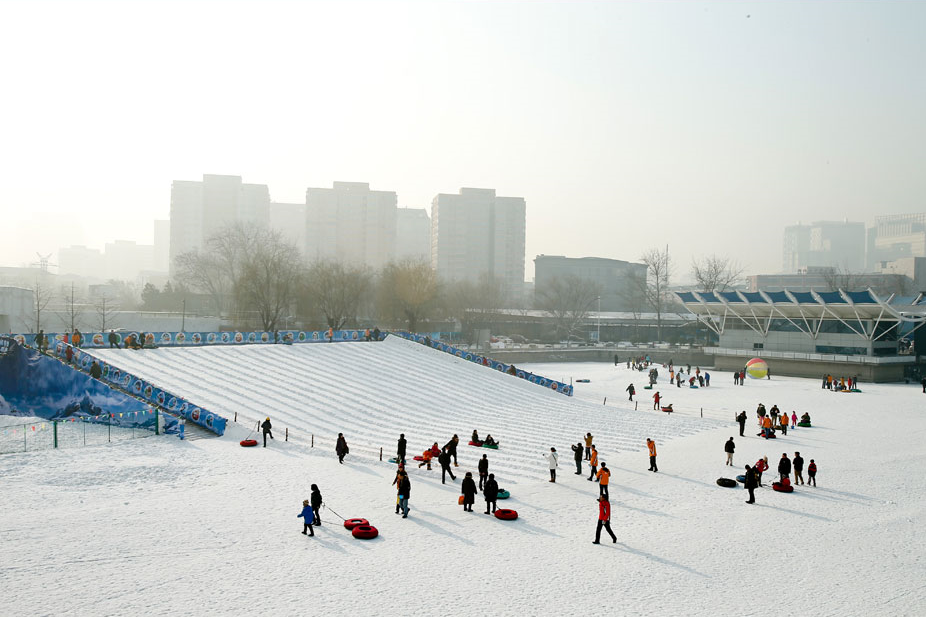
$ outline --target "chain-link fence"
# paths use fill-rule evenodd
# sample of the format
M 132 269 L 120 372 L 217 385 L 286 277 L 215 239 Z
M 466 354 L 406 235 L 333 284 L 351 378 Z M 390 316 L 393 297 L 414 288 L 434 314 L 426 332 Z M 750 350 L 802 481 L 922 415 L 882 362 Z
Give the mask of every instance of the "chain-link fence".
M 37 419 L 33 422 L 18 424 L 9 424 L 18 419 L 8 418 L 0 428 L 0 454 L 100 445 L 119 441 L 123 441 L 152 436 L 159 433 L 154 423 L 149 426 L 126 426 L 102 419 L 73 418 L 62 420 L 51 420 Z

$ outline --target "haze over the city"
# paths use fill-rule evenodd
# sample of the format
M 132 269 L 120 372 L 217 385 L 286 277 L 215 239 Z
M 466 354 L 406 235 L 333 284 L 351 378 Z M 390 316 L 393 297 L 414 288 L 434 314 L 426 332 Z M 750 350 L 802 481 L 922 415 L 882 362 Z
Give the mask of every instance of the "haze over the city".
M 3 241 L 0 245 L 0 265 L 23 265 L 72 243 L 98 247 L 117 238 L 152 243 L 152 219 L 169 217 L 171 180 L 199 180 L 203 174 L 233 174 L 269 187 L 273 201 L 304 202 L 306 187 L 329 187 L 333 181 L 369 182 L 372 189 L 397 192 L 399 207 L 429 208 L 433 196 L 467 187 L 486 187 L 527 200 L 526 276 L 532 279 L 534 256 L 541 253 L 637 260 L 649 247 L 668 245 L 682 274 L 693 256 L 714 252 L 734 257 L 751 272 L 779 271 L 783 226 L 817 219 L 872 221 L 877 214 L 926 211 L 922 143 L 926 143 L 925 4 L 912 2 L 743 3 L 409 2 L 330 3 L 206 2 L 59 3 L 7 2 L 0 5 L 2 77 L 0 156 Z

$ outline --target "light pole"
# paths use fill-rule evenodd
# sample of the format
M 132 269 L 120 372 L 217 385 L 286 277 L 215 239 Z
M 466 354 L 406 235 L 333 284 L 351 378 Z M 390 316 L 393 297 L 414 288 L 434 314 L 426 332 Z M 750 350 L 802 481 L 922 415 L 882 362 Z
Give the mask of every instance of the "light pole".
M 601 302 L 601 298 L 599 294 L 597 298 L 598 303 L 597 322 L 597 338 L 596 342 L 599 344 L 601 343 L 600 332 L 600 324 Z
M 182 300 L 182 317 L 181 328 L 181 332 L 184 332 L 185 326 L 185 304 L 186 302 L 185 297 Z

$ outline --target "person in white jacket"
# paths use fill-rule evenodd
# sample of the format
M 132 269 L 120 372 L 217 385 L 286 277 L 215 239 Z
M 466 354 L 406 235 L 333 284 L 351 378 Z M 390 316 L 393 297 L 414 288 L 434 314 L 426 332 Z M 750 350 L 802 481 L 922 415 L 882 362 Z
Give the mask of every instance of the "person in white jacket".
M 555 483 L 556 479 L 556 469 L 558 465 L 558 456 L 555 447 L 550 447 L 550 453 L 544 455 L 548 460 L 551 479 L 548 481 Z

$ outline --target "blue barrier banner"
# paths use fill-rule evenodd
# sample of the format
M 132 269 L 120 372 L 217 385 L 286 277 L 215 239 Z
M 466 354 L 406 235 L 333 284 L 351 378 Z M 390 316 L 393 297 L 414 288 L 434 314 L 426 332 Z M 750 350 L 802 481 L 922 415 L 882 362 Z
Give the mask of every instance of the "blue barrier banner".
M 178 347 L 212 345 L 275 344 L 338 342 L 356 342 L 372 340 L 371 330 L 335 330 L 330 338 L 327 330 L 316 331 L 281 330 L 274 332 L 241 332 L 148 332 L 132 331 L 105 333 L 101 332 L 81 334 L 78 347 L 87 349 L 115 347 L 122 348 L 143 341 L 142 345 L 146 347 Z M 73 335 L 65 333 L 49 333 L 45 335 L 48 339 L 47 345 L 50 349 L 55 343 L 62 342 L 73 343 Z M 35 347 L 35 334 L 16 334 L 11 337 L 18 343 Z M 385 337 L 385 333 L 380 333 L 380 340 Z

